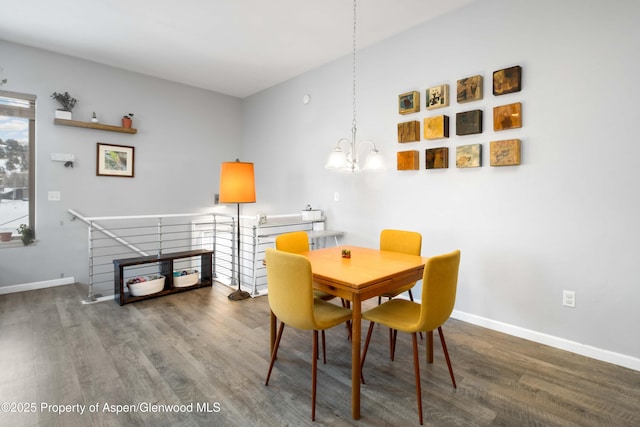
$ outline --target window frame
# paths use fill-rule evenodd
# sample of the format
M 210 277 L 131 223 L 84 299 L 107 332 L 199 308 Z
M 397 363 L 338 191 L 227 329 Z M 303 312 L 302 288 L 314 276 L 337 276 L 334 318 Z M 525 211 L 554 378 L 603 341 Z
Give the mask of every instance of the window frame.
M 29 169 L 28 174 L 29 186 L 28 195 L 29 199 L 28 216 L 28 225 L 33 230 L 35 235 L 35 225 L 36 183 L 35 179 L 36 161 L 35 137 L 36 123 L 36 95 L 22 93 L 3 90 L 0 90 L 0 98 L 11 98 L 29 102 L 29 108 L 0 104 L 0 116 L 28 119 L 28 130 L 29 134 L 28 141 L 28 155 Z

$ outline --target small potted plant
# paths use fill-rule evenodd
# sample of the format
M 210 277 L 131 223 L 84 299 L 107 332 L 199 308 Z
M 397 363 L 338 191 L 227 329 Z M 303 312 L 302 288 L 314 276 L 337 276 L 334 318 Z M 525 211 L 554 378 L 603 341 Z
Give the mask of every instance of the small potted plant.
M 71 112 L 77 102 L 76 98 L 71 97 L 68 92 L 61 93 L 55 92 L 50 96 L 54 99 L 59 102 L 62 108 L 57 109 L 55 113 L 55 118 L 70 120 L 72 119 L 72 114 Z
M 132 119 L 134 115 L 133 113 L 128 113 L 128 114 L 123 116 L 122 120 L 122 124 L 123 128 L 125 128 L 130 129 L 132 126 Z
M 35 238 L 34 232 L 33 229 L 25 224 L 21 224 L 18 228 L 17 230 L 21 235 L 21 239 L 23 243 L 25 246 L 30 244 L 34 242 Z
M 342 258 L 345 258 L 350 259 L 351 257 L 351 251 L 348 249 L 342 249 L 341 254 Z

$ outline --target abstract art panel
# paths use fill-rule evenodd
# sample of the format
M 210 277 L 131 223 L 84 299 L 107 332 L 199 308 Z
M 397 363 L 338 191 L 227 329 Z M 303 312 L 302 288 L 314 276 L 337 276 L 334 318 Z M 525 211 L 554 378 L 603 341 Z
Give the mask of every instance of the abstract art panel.
M 448 147 L 437 147 L 439 148 L 426 149 L 426 169 L 433 169 L 448 168 Z
M 521 103 L 516 103 L 495 107 L 493 108 L 493 127 L 495 131 L 497 131 L 522 127 L 522 110 Z
M 420 121 L 410 121 L 408 122 L 398 123 L 398 142 L 400 143 L 413 142 L 420 141 Z
M 456 147 L 456 168 L 467 168 L 482 167 L 482 144 L 473 144 L 471 145 L 460 146 Z
M 419 151 L 415 150 L 409 151 L 397 152 L 397 170 L 419 170 Z
M 398 100 L 399 104 L 399 114 L 408 114 L 420 111 L 420 96 L 418 91 L 412 91 L 400 95 Z
M 473 111 L 461 112 L 456 114 L 456 135 L 466 135 L 482 133 L 482 110 L 471 110 Z
M 480 75 L 476 75 L 470 77 L 464 78 L 457 81 L 457 103 L 465 103 L 483 99 L 483 77 Z
M 449 138 L 449 117 L 445 115 L 439 115 L 441 116 L 428 117 L 424 119 L 424 139 L 431 140 L 445 138 Z
M 449 84 L 444 84 L 439 86 L 431 87 L 426 90 L 426 107 L 428 110 L 440 108 L 449 106 Z
M 493 94 L 497 96 L 520 91 L 521 89 L 521 72 L 522 70 L 520 66 L 516 66 L 508 68 L 494 71 L 493 76 Z
M 490 144 L 490 166 L 504 166 L 521 165 L 521 143 L 519 139 L 509 139 L 511 140 L 491 141 Z

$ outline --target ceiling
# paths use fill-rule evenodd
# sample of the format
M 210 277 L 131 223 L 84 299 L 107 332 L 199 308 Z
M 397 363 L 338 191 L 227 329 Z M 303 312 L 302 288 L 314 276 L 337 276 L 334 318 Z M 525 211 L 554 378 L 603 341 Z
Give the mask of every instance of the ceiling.
M 138 0 L 20 0 L 2 2 L 0 17 L 0 39 L 40 48 L 233 96 L 243 98 L 349 54 L 352 50 L 353 4 L 348 0 Z M 358 50 L 478 0 L 360 0 L 357 6 L 357 38 Z M 0 56 L 0 68 L 9 69 Z M 10 78 L 6 70 L 2 78 Z

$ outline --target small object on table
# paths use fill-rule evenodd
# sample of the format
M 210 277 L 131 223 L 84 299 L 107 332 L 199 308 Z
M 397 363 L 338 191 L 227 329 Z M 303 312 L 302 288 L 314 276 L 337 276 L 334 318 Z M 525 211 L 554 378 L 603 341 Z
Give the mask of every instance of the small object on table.
M 351 258 L 351 251 L 348 249 L 342 249 L 341 254 L 342 258 Z

